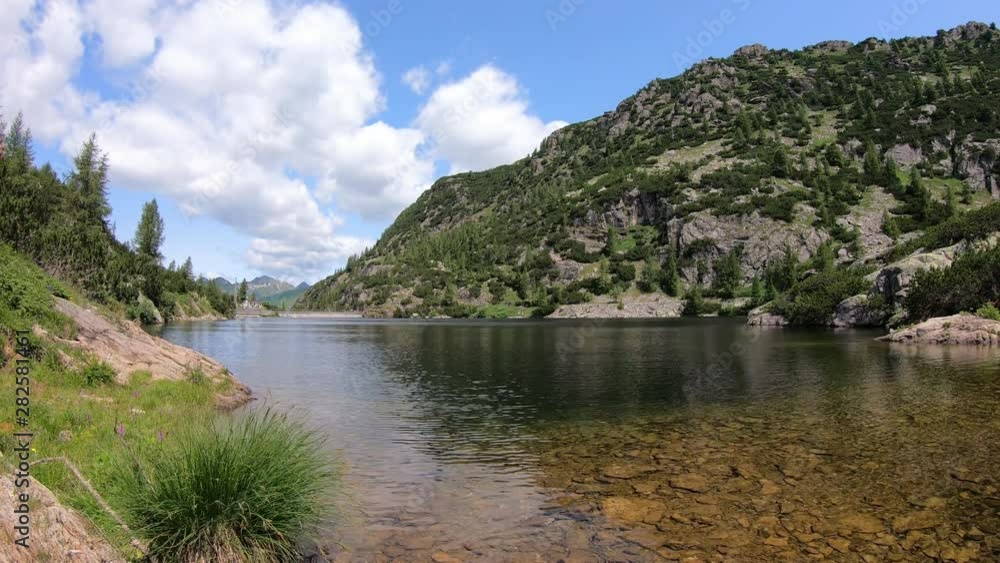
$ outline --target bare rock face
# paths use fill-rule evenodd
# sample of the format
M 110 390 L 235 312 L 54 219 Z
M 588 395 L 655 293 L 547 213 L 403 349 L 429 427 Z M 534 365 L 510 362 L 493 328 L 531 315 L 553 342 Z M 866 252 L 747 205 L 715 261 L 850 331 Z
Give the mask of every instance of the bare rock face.
M 919 163 L 923 160 L 921 149 L 913 147 L 907 144 L 901 144 L 893 147 L 885 152 L 885 157 L 893 160 L 899 165 L 905 167 L 913 166 Z
M 910 283 L 917 272 L 924 269 L 950 267 L 955 258 L 965 247 L 965 243 L 960 243 L 952 246 L 935 250 L 931 252 L 917 253 L 890 264 L 880 270 L 869 275 L 867 279 L 873 283 L 872 293 L 876 295 L 882 295 L 889 305 L 900 305 L 904 302 Z
M 577 221 L 577 226 L 587 226 L 605 230 L 609 227 L 613 227 L 621 229 L 639 225 L 651 225 L 668 221 L 673 215 L 673 207 L 665 201 L 652 194 L 643 193 L 633 190 L 613 205 L 600 212 L 591 209 L 583 219 Z
M 61 340 L 65 343 L 82 350 L 107 363 L 116 371 L 118 382 L 125 383 L 134 371 L 149 371 L 154 379 L 183 380 L 192 369 L 200 369 L 205 375 L 214 380 L 228 378 L 234 382 L 231 394 L 225 397 L 219 397 L 220 406 L 228 408 L 238 406 L 248 401 L 250 397 L 249 389 L 235 380 L 221 364 L 202 354 L 150 335 L 133 322 L 114 324 L 96 312 L 85 308 L 63 299 L 55 298 L 55 306 L 57 310 L 74 320 L 78 328 L 74 340 Z
M 807 48 L 807 50 L 829 53 L 839 53 L 849 51 L 853 46 L 852 42 L 841 40 L 831 40 L 827 41 L 824 41 Z
M 1000 346 L 1000 322 L 981 318 L 970 314 L 960 314 L 955 316 L 934 318 L 909 328 L 895 332 L 879 339 L 894 343 L 915 344 L 955 344 L 989 346 Z
M 872 307 L 869 295 L 856 295 L 845 300 L 837 305 L 832 322 L 833 326 L 841 328 L 858 327 L 874 327 L 884 325 L 887 319 L 887 315 L 883 310 Z
M 14 528 L 15 490 L 14 483 L 6 475 L 0 478 L 0 523 L 8 536 L 0 545 L 0 561 L 21 562 L 61 561 L 87 563 L 124 562 L 125 558 L 120 556 L 83 518 L 60 504 L 53 494 L 41 483 L 32 478 L 29 489 L 31 498 L 31 537 L 28 551 L 16 545 L 9 537 Z
M 786 223 L 755 215 L 744 217 L 718 217 L 709 213 L 699 212 L 688 217 L 687 221 L 681 226 L 678 238 L 682 249 L 687 247 L 696 241 L 710 239 L 715 242 L 713 248 L 707 249 L 704 258 L 713 260 L 726 254 L 738 246 L 742 248 L 741 269 L 746 280 L 764 271 L 768 263 L 783 257 L 786 247 L 795 252 L 800 262 L 809 259 L 829 236 L 825 233 L 807 225 Z
M 769 53 L 770 51 L 767 47 L 761 44 L 751 44 L 739 48 L 734 52 L 734 56 L 742 56 L 750 58 L 759 58 Z
M 788 321 L 782 316 L 771 312 L 766 304 L 749 312 L 747 324 L 750 326 L 765 327 L 779 327 L 788 325 Z

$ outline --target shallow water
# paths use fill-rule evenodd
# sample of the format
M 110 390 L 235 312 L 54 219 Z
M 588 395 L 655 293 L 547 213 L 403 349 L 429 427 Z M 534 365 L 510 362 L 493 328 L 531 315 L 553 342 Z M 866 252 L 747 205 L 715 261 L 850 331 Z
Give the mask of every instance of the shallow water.
M 345 462 L 351 500 L 343 502 L 339 526 L 320 542 L 336 560 L 645 561 L 682 559 L 751 561 L 788 560 L 990 560 L 1000 556 L 997 536 L 1000 468 L 1000 351 L 964 348 L 903 348 L 874 341 L 874 331 L 746 329 L 739 320 L 711 319 L 651 321 L 383 321 L 284 318 L 172 324 L 161 335 L 219 359 L 258 394 L 301 411 L 328 435 L 330 445 Z

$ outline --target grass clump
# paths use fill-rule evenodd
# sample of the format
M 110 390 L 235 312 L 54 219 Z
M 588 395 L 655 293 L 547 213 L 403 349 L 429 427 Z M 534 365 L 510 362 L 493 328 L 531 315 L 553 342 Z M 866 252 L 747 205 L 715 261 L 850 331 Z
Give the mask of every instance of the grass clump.
M 981 318 L 989 320 L 1000 321 L 1000 310 L 992 303 L 987 303 L 976 311 L 976 315 Z
M 82 379 L 88 387 L 93 387 L 112 384 L 115 380 L 116 374 L 113 368 L 105 362 L 97 361 L 92 361 L 81 369 L 81 375 Z
M 184 373 L 185 380 L 195 385 L 203 385 L 209 381 L 208 377 L 200 367 L 194 367 L 186 370 L 185 375 Z
M 337 481 L 337 474 L 325 458 L 321 438 L 301 424 L 270 408 L 249 412 L 227 421 L 188 430 L 176 439 L 165 442 L 142 462 L 120 461 L 118 468 L 118 490 L 115 496 L 122 506 L 126 521 L 147 544 L 149 558 L 154 561 L 211 562 L 274 562 L 296 560 L 298 540 L 321 524 L 330 507 L 331 489 Z

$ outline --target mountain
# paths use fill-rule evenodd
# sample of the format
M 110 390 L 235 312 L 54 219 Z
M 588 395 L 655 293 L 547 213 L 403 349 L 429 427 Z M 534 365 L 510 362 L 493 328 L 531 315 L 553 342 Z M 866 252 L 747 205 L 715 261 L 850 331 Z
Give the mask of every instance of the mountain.
M 272 297 L 285 292 L 297 290 L 297 288 L 289 283 L 284 281 L 278 280 L 269 276 L 260 276 L 247 282 L 248 293 L 255 296 L 259 300 L 267 300 Z M 239 288 L 240 282 L 231 282 L 222 277 L 218 277 L 211 280 L 211 282 L 225 292 L 231 295 L 235 293 Z M 310 287 L 303 282 L 298 288 L 304 289 Z
M 860 276 L 899 257 L 900 249 L 954 217 L 1000 198 L 1000 36 L 994 24 L 971 23 L 927 37 L 858 42 L 828 41 L 796 51 L 772 50 L 758 44 L 741 48 L 728 58 L 702 61 L 678 77 L 655 80 L 605 115 L 555 131 L 530 157 L 494 169 L 441 178 L 400 215 L 371 250 L 350 259 L 345 268 L 307 290 L 295 306 L 304 309 L 359 310 L 374 316 L 501 314 L 574 315 L 603 305 L 605 314 L 677 315 L 683 306 L 688 312 L 741 311 L 790 291 L 803 279 L 826 270 L 851 271 L 828 299 L 861 287 Z
M 236 289 L 237 289 L 236 285 L 221 277 L 216 277 L 211 280 L 212 285 L 213 284 L 221 290 L 226 293 L 231 294 L 235 293 Z
M 283 309 L 289 308 L 295 305 L 300 296 L 306 292 L 310 287 L 309 283 L 303 282 L 296 287 L 267 297 L 263 301 L 267 303 Z

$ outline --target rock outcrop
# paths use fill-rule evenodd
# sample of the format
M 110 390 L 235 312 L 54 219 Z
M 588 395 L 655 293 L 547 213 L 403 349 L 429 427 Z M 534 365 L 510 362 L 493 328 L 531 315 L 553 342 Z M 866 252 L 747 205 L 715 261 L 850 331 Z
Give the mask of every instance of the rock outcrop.
M 910 284 L 918 271 L 926 269 L 950 267 L 955 258 L 967 245 L 963 243 L 954 245 L 929 252 L 919 252 L 892 263 L 869 275 L 867 279 L 872 282 L 872 294 L 882 296 L 887 304 L 895 306 L 903 304 Z
M 118 382 L 125 383 L 134 371 L 149 371 L 153 379 L 183 380 L 192 370 L 199 370 L 214 381 L 227 379 L 232 383 L 226 395 L 217 397 L 217 402 L 221 408 L 234 408 L 250 401 L 250 390 L 237 381 L 221 364 L 202 354 L 148 334 L 133 322 L 113 323 L 93 310 L 84 308 L 67 300 L 56 298 L 55 306 L 58 311 L 72 319 L 77 325 L 76 337 L 72 340 L 58 339 L 59 341 L 81 350 L 108 364 L 116 371 Z
M 32 479 L 30 484 L 31 506 L 31 533 L 28 550 L 13 544 L 14 512 L 14 501 L 16 490 L 10 478 L 6 476 L 0 477 L 0 524 L 4 531 L 4 541 L 0 541 L 0 561 L 30 563 L 51 561 L 85 563 L 116 563 L 125 561 L 107 541 L 100 537 L 86 519 L 60 504 L 50 490 L 37 480 Z
M 862 294 L 851 297 L 837 305 L 832 322 L 833 326 L 840 328 L 861 327 L 875 327 L 884 325 L 888 317 L 886 309 L 873 304 L 871 298 L 867 295 Z
M 786 318 L 782 316 L 771 312 L 768 305 L 764 305 L 749 312 L 747 324 L 750 326 L 765 327 L 776 327 L 785 326 L 789 324 Z
M 990 346 L 1000 346 L 1000 321 L 989 320 L 968 314 L 960 314 L 955 316 L 935 318 L 920 323 L 912 327 L 894 332 L 880 339 L 891 343 L 912 344 L 952 344 Z

